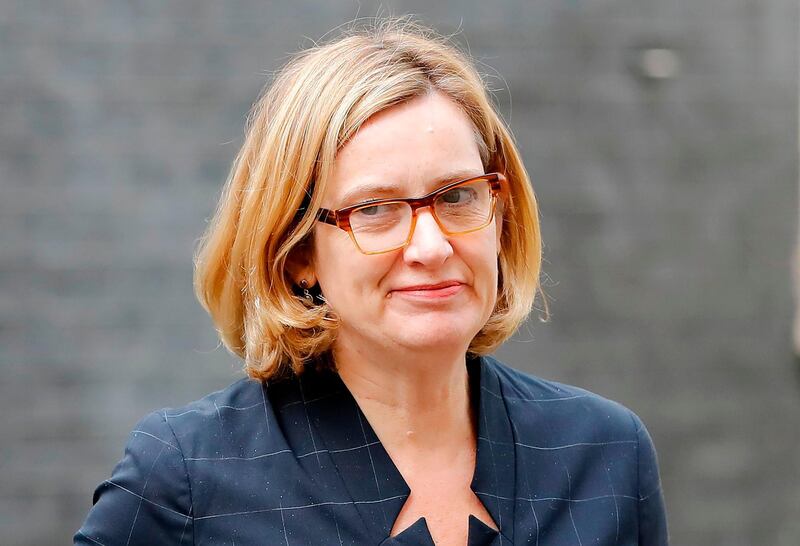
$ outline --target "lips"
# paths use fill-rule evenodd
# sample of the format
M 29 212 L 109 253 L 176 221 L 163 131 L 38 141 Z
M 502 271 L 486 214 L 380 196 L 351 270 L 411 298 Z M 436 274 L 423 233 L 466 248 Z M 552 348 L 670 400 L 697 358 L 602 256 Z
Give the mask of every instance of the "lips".
M 463 283 L 456 281 L 445 281 L 440 283 L 432 284 L 426 284 L 416 285 L 400 288 L 395 291 L 418 291 L 437 290 L 453 286 L 459 286 Z
M 431 300 L 448 298 L 459 293 L 464 285 L 458 281 L 445 281 L 440 283 L 430 284 L 424 284 L 408 286 L 394 290 L 394 293 L 402 297 L 407 297 L 415 299 Z

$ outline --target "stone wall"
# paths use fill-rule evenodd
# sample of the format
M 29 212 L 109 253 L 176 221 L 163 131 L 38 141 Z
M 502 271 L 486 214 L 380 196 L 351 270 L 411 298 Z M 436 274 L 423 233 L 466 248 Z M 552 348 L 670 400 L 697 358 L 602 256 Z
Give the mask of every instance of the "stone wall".
M 545 377 L 579 385 L 627 404 L 644 419 L 658 447 L 674 545 L 794 545 L 800 542 L 800 412 L 798 376 L 792 359 L 790 259 L 797 212 L 797 5 L 795 0 L 572 0 L 432 2 L 292 2 L 236 1 L 58 2 L 0 0 L 0 415 L 0 535 L 6 545 L 66 543 L 89 509 L 93 487 L 108 476 L 134 423 L 149 410 L 190 401 L 239 377 L 239 362 L 219 346 L 211 323 L 193 297 L 191 257 L 241 140 L 244 115 L 271 73 L 294 51 L 357 15 L 416 13 L 469 48 L 496 90 L 496 100 L 517 137 L 540 200 L 545 244 L 545 285 L 552 317 L 546 324 L 534 319 L 498 353 L 509 363 Z

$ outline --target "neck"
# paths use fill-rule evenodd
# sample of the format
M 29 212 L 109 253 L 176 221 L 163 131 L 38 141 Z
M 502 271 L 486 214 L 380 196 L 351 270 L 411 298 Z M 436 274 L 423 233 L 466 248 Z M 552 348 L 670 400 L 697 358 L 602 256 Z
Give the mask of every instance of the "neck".
M 466 364 L 466 348 L 454 348 L 433 353 L 417 354 L 407 350 L 391 352 L 383 351 L 356 351 L 340 346 L 334 348 L 334 357 L 340 377 L 354 397 L 383 444 L 389 449 L 400 451 L 437 450 L 463 450 L 465 445 L 475 447 L 476 429 L 470 406 L 469 380 Z

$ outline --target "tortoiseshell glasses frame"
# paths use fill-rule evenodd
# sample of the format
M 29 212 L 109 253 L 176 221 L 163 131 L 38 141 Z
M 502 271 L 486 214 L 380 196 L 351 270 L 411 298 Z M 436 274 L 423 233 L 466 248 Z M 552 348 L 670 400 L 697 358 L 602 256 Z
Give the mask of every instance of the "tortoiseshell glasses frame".
M 373 199 L 335 210 L 320 208 L 317 214 L 317 220 L 337 227 L 347 232 L 353 242 L 360 252 L 370 255 L 386 253 L 406 246 L 412 240 L 419 208 L 429 207 L 434 218 L 442 232 L 448 236 L 465 234 L 480 230 L 489 225 L 494 218 L 497 200 L 506 194 L 506 179 L 501 173 L 489 173 L 449 183 L 426 195 L 418 198 L 395 198 Z M 390 243 L 386 248 L 364 248 L 359 242 L 352 225 L 351 217 L 354 213 L 370 208 L 374 212 L 378 206 L 390 206 L 398 205 L 404 216 L 403 220 L 408 222 L 408 231 L 404 240 Z M 482 205 L 487 210 L 479 210 L 486 216 L 473 218 L 459 219 L 468 225 L 466 229 L 454 229 L 438 215 L 436 205 L 438 199 L 454 189 L 464 186 L 470 186 L 483 181 L 488 187 L 488 202 Z M 411 214 L 407 219 L 409 207 Z M 404 225 L 397 229 L 405 229 Z

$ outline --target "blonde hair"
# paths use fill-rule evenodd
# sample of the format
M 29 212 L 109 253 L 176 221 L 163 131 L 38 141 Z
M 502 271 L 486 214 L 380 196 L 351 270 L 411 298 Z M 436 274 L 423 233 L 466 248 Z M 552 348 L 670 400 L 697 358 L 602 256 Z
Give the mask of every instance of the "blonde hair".
M 195 256 L 194 293 L 213 319 L 224 346 L 244 359 L 246 372 L 253 378 L 267 380 L 290 372 L 301 373 L 305 364 L 328 352 L 335 338 L 339 320 L 327 304 L 300 298 L 286 270 L 287 260 L 293 252 L 305 252 L 336 153 L 364 122 L 379 111 L 437 90 L 461 106 L 474 125 L 486 172 L 501 172 L 507 177 L 509 193 L 503 213 L 497 303 L 490 318 L 468 347 L 470 354 L 487 354 L 508 338 L 528 316 L 540 286 L 541 242 L 537 205 L 530 181 L 511 135 L 489 100 L 484 82 L 469 60 L 443 37 L 407 19 L 394 19 L 353 30 L 329 43 L 304 50 L 289 61 L 255 103 L 248 120 L 244 143 L 234 162 L 215 213 Z

